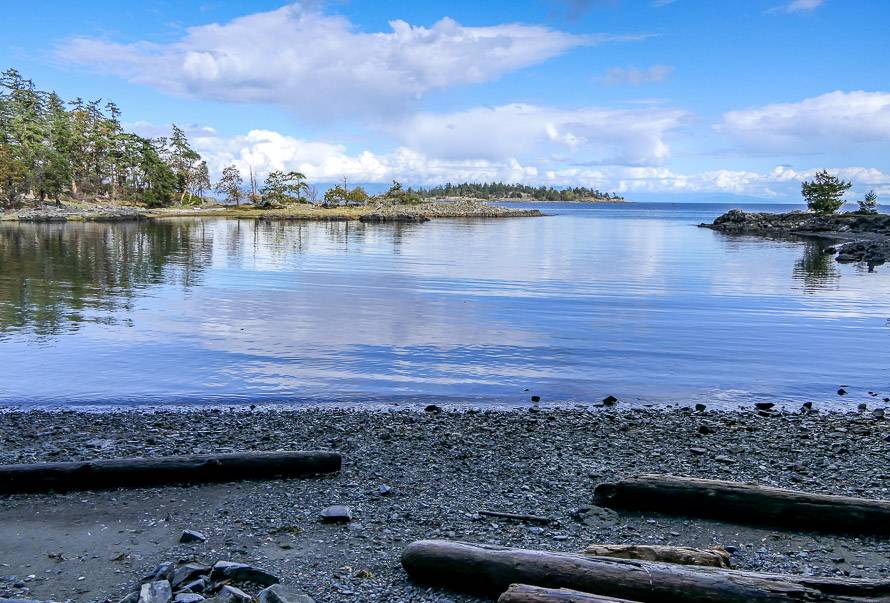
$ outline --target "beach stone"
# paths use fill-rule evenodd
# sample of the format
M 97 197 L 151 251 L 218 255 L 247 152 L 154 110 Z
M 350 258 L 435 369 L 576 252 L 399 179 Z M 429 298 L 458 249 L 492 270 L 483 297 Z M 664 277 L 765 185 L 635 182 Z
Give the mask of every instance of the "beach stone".
M 160 580 L 143 584 L 140 590 L 138 599 L 138 603 L 169 603 L 172 599 L 173 594 L 170 582 L 166 580 Z
M 171 581 L 171 585 L 176 588 L 185 583 L 189 583 L 195 581 L 199 576 L 203 576 L 210 573 L 211 567 L 203 564 L 195 563 L 188 563 L 175 569 Z
M 214 603 L 250 603 L 252 597 L 240 589 L 230 585 L 225 585 L 220 590 L 213 598 L 208 600 Z
M 174 599 L 174 603 L 197 603 L 206 599 L 201 594 L 194 593 L 178 593 Z
M 297 588 L 280 584 L 277 584 L 260 591 L 257 596 L 257 603 L 314 603 L 313 599 Z
M 321 512 L 322 523 L 345 523 L 352 520 L 352 513 L 350 508 L 345 505 L 334 505 L 328 507 Z
M 589 507 L 582 507 L 576 510 L 573 515 L 576 519 L 585 525 L 590 526 L 598 526 L 611 525 L 617 523 L 619 519 L 618 513 L 605 507 L 591 506 Z
M 160 581 L 165 580 L 169 582 L 172 579 L 175 568 L 175 563 L 171 562 L 165 562 L 157 566 L 155 570 L 143 577 L 141 581 L 143 583 Z
M 178 542 L 183 543 L 201 543 L 206 542 L 207 538 L 203 533 L 193 530 L 188 529 L 183 531 Z
M 699 412 L 702 412 L 706 410 L 706 405 L 701 403 L 697 403 L 695 406 L 695 410 Z
M 607 406 L 612 406 L 618 403 L 619 400 L 614 396 L 613 395 L 609 395 L 603 399 L 602 403 Z
M 385 484 L 381 484 L 378 488 L 378 494 L 382 496 L 387 496 L 391 494 L 393 489 L 389 486 Z
M 202 576 L 196 580 L 187 583 L 181 586 L 181 590 L 187 591 L 195 593 L 202 593 L 206 591 L 210 585 L 210 582 L 206 576 Z
M 425 406 L 425 412 L 436 413 L 441 412 L 441 408 L 438 405 L 432 404 Z
M 755 408 L 759 410 L 766 411 L 773 409 L 775 406 L 775 404 L 771 402 L 758 402 L 754 404 Z
M 119 603 L 138 603 L 140 593 L 140 589 L 130 593 L 121 599 L 120 599 Z
M 224 580 L 243 581 L 250 582 L 267 586 L 280 582 L 279 578 L 263 570 L 241 563 L 226 561 L 218 561 L 212 568 L 210 576 L 210 580 L 216 582 Z

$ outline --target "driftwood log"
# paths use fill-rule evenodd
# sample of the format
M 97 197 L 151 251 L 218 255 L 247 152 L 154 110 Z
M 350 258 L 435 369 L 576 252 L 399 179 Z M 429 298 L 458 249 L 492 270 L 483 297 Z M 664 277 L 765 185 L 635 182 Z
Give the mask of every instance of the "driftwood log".
M 730 554 L 722 548 L 699 549 L 695 548 L 658 545 L 609 544 L 592 544 L 581 552 L 586 555 L 654 561 L 684 565 L 691 565 L 730 568 Z
M 521 584 L 514 584 L 498 598 L 498 603 L 635 603 L 628 600 L 602 596 L 568 589 L 553 589 Z
M 890 501 L 818 494 L 726 481 L 678 477 L 667 475 L 641 475 L 612 483 L 602 483 L 595 487 L 595 502 L 602 506 L 713 518 L 736 522 L 776 525 L 791 529 L 810 529 L 825 532 L 890 533 Z
M 673 564 L 511 548 L 438 540 L 412 542 L 402 553 L 402 565 L 414 580 L 492 597 L 505 591 L 512 584 L 524 584 L 549 588 L 563 588 L 646 603 L 749 603 L 802 602 L 890 602 L 890 581 L 834 578 L 821 578 L 748 572 L 710 567 L 685 566 Z
M 0 493 L 5 494 L 54 490 L 77 490 L 145 486 L 175 483 L 216 482 L 243 479 L 263 479 L 335 472 L 342 466 L 340 453 L 321 451 L 285 451 L 281 452 L 253 452 L 209 455 L 175 456 L 148 458 L 124 458 L 77 462 L 0 465 Z

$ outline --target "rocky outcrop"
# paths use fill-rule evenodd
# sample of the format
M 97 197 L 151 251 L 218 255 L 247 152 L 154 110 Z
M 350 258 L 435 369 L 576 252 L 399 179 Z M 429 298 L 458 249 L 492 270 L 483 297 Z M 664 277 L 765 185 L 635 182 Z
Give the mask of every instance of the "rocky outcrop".
M 781 237 L 796 236 L 815 236 L 841 241 L 839 245 L 830 250 L 838 254 L 836 259 L 840 262 L 865 262 L 871 265 L 878 265 L 890 260 L 890 214 L 875 214 L 847 213 L 831 215 L 821 215 L 800 211 L 784 213 L 748 212 L 738 209 L 733 209 L 715 219 L 713 223 L 699 226 L 728 234 L 748 234 Z
M 394 213 L 376 212 L 360 216 L 359 221 L 366 223 L 422 223 L 431 220 L 424 215 L 420 214 L 404 213 Z

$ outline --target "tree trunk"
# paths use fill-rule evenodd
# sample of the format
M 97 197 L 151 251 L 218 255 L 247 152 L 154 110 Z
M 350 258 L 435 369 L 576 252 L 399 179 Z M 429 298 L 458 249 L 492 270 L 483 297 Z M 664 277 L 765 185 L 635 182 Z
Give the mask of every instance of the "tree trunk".
M 635 603 L 628 600 L 601 596 L 568 589 L 552 589 L 520 584 L 514 584 L 498 598 L 498 603 Z
M 694 516 L 710 517 L 736 522 L 776 525 L 790 529 L 810 529 L 826 532 L 855 532 L 869 534 L 890 534 L 890 501 L 816 494 L 734 482 L 659 475 L 641 475 L 613 483 L 599 484 L 595 490 L 596 503 L 604 506 Z
M 320 451 L 285 451 L 281 452 L 252 452 L 210 455 L 176 456 L 149 458 L 122 458 L 92 461 L 7 465 L 0 465 L 0 493 L 5 494 L 54 490 L 77 490 L 124 487 L 137 487 L 173 483 L 195 483 L 297 476 L 340 471 L 341 457 L 339 453 Z
M 647 603 L 739 603 L 812 602 L 890 602 L 890 581 L 820 578 L 747 572 L 709 567 L 686 566 L 664 563 L 588 556 L 576 554 L 528 550 L 437 540 L 412 542 L 402 553 L 402 566 L 416 580 L 445 587 L 495 597 L 513 584 L 525 584 L 550 588 L 564 588 Z
M 654 561 L 678 564 L 730 568 L 730 554 L 723 548 L 700 549 L 659 545 L 593 544 L 581 551 L 585 555 Z

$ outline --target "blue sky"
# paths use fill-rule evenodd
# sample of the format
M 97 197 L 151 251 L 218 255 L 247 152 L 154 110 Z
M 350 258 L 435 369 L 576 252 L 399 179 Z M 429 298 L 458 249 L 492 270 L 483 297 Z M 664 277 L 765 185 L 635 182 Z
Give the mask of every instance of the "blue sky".
M 316 181 L 389 182 L 393 177 L 414 185 L 467 180 L 500 180 L 559 185 L 583 184 L 635 196 L 745 195 L 770 200 L 796 200 L 800 180 L 825 167 L 855 181 L 855 195 L 871 188 L 890 196 L 890 35 L 890 3 L 870 0 L 548 0 L 428 3 L 400 1 L 226 2 L 152 1 L 128 5 L 107 1 L 14 3 L 4 9 L 9 27 L 0 43 L 3 66 L 14 66 L 44 89 L 54 89 L 65 97 L 109 98 L 120 104 L 127 126 L 146 135 L 160 134 L 173 122 L 185 127 L 214 170 L 231 163 L 263 173 L 272 169 L 300 169 Z

